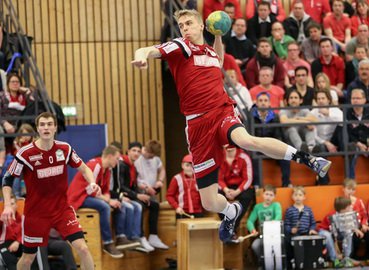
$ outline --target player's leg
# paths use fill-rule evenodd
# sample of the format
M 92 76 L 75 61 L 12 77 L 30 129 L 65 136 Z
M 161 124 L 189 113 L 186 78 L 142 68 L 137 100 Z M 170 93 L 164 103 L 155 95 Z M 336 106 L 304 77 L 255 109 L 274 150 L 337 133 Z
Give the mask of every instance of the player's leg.
M 27 253 L 24 251 L 22 255 L 17 264 L 17 270 L 27 270 L 31 269 L 31 266 L 33 262 L 35 259 L 37 251 L 37 246 L 34 250 L 34 253 Z
M 86 270 L 93 270 L 94 268 L 94 264 L 93 259 L 92 257 L 85 241 L 84 238 L 80 238 L 73 240 L 71 243 L 73 247 L 76 251 L 77 252 L 81 262 L 81 269 Z

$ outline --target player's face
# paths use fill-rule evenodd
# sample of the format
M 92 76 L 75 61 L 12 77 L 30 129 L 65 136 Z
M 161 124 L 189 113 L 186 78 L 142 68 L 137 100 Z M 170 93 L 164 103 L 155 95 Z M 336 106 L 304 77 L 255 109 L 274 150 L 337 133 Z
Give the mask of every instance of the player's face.
M 182 37 L 183 37 L 189 40 L 193 43 L 196 44 L 202 40 L 202 36 L 204 27 L 204 25 L 197 20 L 194 16 L 186 15 L 184 15 L 178 19 L 178 23 Z
M 138 159 L 141 154 L 141 148 L 137 147 L 133 147 L 127 151 L 128 156 L 130 160 L 134 162 L 135 161 Z
M 187 162 L 183 162 L 182 164 L 182 168 L 185 175 L 190 176 L 194 175 L 193 174 L 193 168 L 191 163 Z
M 54 139 L 54 136 L 57 130 L 57 126 L 56 126 L 54 121 L 52 117 L 48 118 L 41 117 L 39 120 L 37 128 L 37 130 L 39 134 L 41 139 L 51 140 Z
M 302 202 L 305 200 L 305 196 L 303 192 L 299 190 L 299 191 L 294 192 L 292 196 L 293 201 L 298 204 L 304 203 Z
M 118 152 L 113 155 L 109 155 L 108 157 L 109 161 L 109 167 L 111 168 L 115 168 L 117 165 L 120 157 L 120 153 Z

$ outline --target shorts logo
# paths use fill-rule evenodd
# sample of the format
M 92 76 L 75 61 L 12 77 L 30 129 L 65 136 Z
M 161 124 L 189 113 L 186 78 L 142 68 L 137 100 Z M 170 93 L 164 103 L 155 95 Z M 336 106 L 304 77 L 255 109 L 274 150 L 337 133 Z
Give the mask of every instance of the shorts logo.
M 59 166 L 55 166 L 47 168 L 37 170 L 37 175 L 39 179 L 41 179 L 46 178 L 63 174 L 64 169 L 64 165 L 57 165 Z
M 39 155 L 34 155 L 29 157 L 29 160 L 32 161 L 42 160 L 43 159 L 42 154 L 37 154 Z
M 32 237 L 24 235 L 24 241 L 30 243 L 43 243 L 43 238 L 41 237 Z
M 215 162 L 213 158 L 211 159 L 210 159 L 206 161 L 199 164 L 194 165 L 194 169 L 195 173 L 198 173 L 207 169 L 215 165 Z
M 63 151 L 60 149 L 59 148 L 56 152 L 56 158 L 57 162 L 60 161 L 64 161 L 65 159 L 65 157 Z

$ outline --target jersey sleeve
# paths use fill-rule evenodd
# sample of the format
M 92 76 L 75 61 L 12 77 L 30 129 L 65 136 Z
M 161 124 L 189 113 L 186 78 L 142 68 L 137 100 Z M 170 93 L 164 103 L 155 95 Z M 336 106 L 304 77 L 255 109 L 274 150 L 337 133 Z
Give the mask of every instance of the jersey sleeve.
M 69 152 L 70 152 L 68 156 L 67 164 L 74 168 L 77 168 L 81 166 L 82 164 L 82 160 L 75 151 L 75 150 L 70 147 Z
M 185 43 L 185 42 L 179 39 L 174 39 L 176 40 L 171 41 L 158 45 L 154 46 L 160 51 L 161 55 L 161 59 L 166 60 L 174 59 L 179 57 L 183 55 L 183 54 L 188 55 L 192 54 L 191 53 L 188 47 Z
M 13 160 L 8 169 L 8 171 L 12 176 L 16 177 L 20 177 L 23 171 L 25 164 L 16 156 Z

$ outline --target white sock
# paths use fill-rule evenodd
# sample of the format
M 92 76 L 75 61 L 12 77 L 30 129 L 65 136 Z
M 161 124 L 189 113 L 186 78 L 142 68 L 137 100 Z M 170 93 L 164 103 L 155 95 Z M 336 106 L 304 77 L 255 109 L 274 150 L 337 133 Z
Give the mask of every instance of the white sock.
M 225 214 L 224 215 L 231 219 L 235 217 L 236 215 L 236 206 L 227 202 L 227 203 L 226 207 L 219 213 Z
M 297 151 L 297 149 L 289 145 L 288 145 L 285 155 L 284 160 L 292 160 L 293 156 Z

